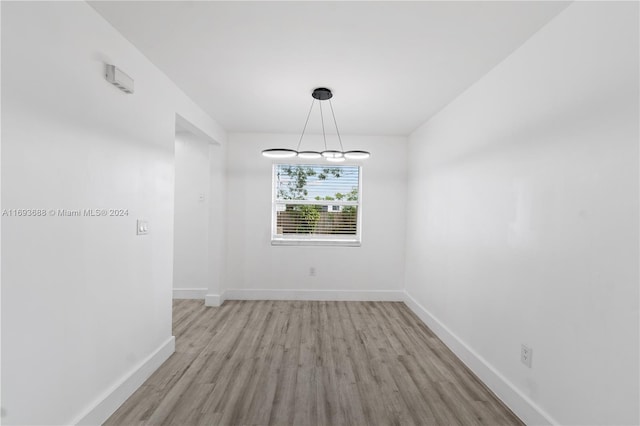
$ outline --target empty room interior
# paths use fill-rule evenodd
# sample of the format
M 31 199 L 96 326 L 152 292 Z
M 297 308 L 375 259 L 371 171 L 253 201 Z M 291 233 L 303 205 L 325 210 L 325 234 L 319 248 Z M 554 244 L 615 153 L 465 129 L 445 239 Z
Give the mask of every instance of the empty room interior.
M 1 425 L 640 425 L 640 212 L 639 1 L 57 1 L 35 2 L 1 1 Z

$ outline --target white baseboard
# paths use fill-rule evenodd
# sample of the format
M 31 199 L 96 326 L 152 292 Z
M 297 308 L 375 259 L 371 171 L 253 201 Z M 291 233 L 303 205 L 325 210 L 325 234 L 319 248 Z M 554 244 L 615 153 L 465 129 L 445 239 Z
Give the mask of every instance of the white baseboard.
M 159 367 L 175 352 L 175 337 L 171 336 L 152 353 L 127 374 L 117 383 L 98 398 L 80 415 L 70 424 L 79 425 L 100 425 L 106 421 L 144 382 Z
M 554 425 L 559 423 L 521 392 L 499 372 L 406 292 L 400 291 L 360 291 L 338 290 L 276 290 L 234 289 L 226 291 L 222 294 L 206 294 L 204 303 L 208 306 L 220 306 L 224 300 L 302 300 L 325 301 L 403 301 L 505 404 L 528 425 Z M 175 338 L 172 336 L 110 389 L 108 390 L 71 423 L 77 425 L 100 425 L 110 417 L 144 382 L 175 350 Z
M 223 295 L 215 294 L 206 294 L 205 298 L 205 306 L 215 307 L 219 307 L 224 301 Z
M 208 290 L 207 288 L 173 288 L 173 299 L 189 299 L 204 300 Z
M 319 301 L 404 301 L 404 291 L 399 291 L 376 290 L 370 291 L 344 290 L 291 290 L 269 289 L 230 289 L 225 291 L 222 297 L 223 300 L 296 300 Z
M 526 425 L 555 425 L 560 424 L 530 399 L 516 388 L 513 384 L 427 310 L 405 291 L 405 303 L 455 354 L 464 364 L 476 374 L 488 388 L 492 390 Z

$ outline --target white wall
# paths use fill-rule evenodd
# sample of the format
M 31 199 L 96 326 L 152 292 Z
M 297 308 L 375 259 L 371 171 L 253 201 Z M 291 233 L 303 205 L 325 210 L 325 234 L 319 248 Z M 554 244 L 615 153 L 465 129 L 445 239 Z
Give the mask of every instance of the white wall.
M 174 263 L 173 280 L 173 298 L 204 299 L 206 295 L 219 295 L 224 273 L 225 246 L 226 242 L 225 207 L 225 146 L 210 141 L 192 133 L 183 131 L 176 134 L 175 169 Z M 217 298 L 209 304 L 218 305 L 221 301 Z
M 209 271 L 208 262 L 209 244 L 208 240 L 209 218 L 210 175 L 209 142 L 188 132 L 177 132 L 176 136 L 175 149 L 175 198 L 174 227 L 174 260 L 173 281 L 174 295 L 179 297 L 194 296 L 200 293 L 203 299 L 208 290 Z
M 329 297 L 339 297 L 336 292 L 347 292 L 342 297 L 376 297 L 377 292 L 397 292 L 402 289 L 404 261 L 404 218 L 402 212 L 405 204 L 406 182 L 406 137 L 343 136 L 343 140 L 348 148 L 371 150 L 372 158 L 362 162 L 362 247 L 324 247 L 270 246 L 272 161 L 261 156 L 261 150 L 278 146 L 296 146 L 300 135 L 252 134 L 229 134 L 227 161 L 227 212 L 228 226 L 226 290 L 228 294 L 241 294 L 245 297 L 296 297 L 290 292 L 269 292 L 263 290 L 282 290 L 305 291 L 304 297 Z M 320 142 L 312 136 L 305 136 L 303 147 L 319 146 Z M 316 268 L 316 276 L 309 276 L 310 267 Z M 242 292 L 248 289 L 261 291 Z M 382 293 L 380 297 L 392 297 Z
M 494 379 L 501 376 L 540 409 L 538 415 L 529 414 L 523 405 L 513 407 L 526 421 L 535 422 L 545 418 L 563 424 L 639 424 L 638 234 L 638 3 L 578 2 L 571 5 L 509 57 L 409 137 L 409 152 L 406 289 L 417 302 L 456 337 L 468 362 L 483 372 L 493 368 Z M 533 366 L 529 370 L 519 360 L 521 342 L 533 347 Z M 503 391 L 501 396 L 514 401 L 518 399 Z
M 99 419 L 91 410 L 156 351 L 171 347 L 171 283 L 173 258 L 174 128 L 177 113 L 223 144 L 224 131 L 192 102 L 85 2 L 2 2 L 2 204 L 5 209 L 30 208 L 56 209 L 113 208 L 129 209 L 127 217 L 2 217 L 2 392 L 3 424 L 68 424 L 83 419 Z M 116 64 L 135 79 L 136 94 L 125 95 L 104 80 L 104 62 Z M 135 219 L 142 217 L 149 220 L 150 235 L 135 236 Z M 110 407 L 101 406 L 104 415 Z
M 226 144 L 209 144 L 209 192 L 208 196 L 209 202 L 208 247 L 208 293 L 207 303 L 215 306 L 219 305 L 221 301 L 219 297 L 222 291 L 225 274 L 226 260 L 227 227 L 226 208 L 226 193 L 227 189 L 226 176 Z

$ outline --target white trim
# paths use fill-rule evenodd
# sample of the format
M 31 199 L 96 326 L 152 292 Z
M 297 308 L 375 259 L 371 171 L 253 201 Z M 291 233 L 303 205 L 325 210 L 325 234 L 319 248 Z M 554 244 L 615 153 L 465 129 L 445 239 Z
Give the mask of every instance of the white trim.
M 334 205 L 345 206 L 359 206 L 359 201 L 352 201 L 330 200 L 317 200 L 313 199 L 309 200 L 279 199 L 274 199 L 274 203 L 281 205 L 313 205 L 330 206 Z
M 404 301 L 404 291 L 377 290 L 369 291 L 347 290 L 297 290 L 289 289 L 285 290 L 277 289 L 232 289 L 224 291 L 223 300 L 297 300 L 320 301 Z
M 555 425 L 560 424 L 528 397 L 519 390 L 506 378 L 468 345 L 421 305 L 411 296 L 405 292 L 405 304 L 441 339 L 468 368 L 472 370 L 489 389 L 500 399 L 527 425 Z
M 205 298 L 205 306 L 215 307 L 219 307 L 224 301 L 224 295 L 214 294 L 206 294 Z
M 271 246 L 332 246 L 339 247 L 339 246 L 346 247 L 360 247 L 362 243 L 358 240 L 349 240 L 327 239 L 313 239 L 309 238 L 305 239 L 287 238 L 275 238 L 271 240 Z
M 175 351 L 175 337 L 171 336 L 152 353 L 135 367 L 121 378 L 118 382 L 106 391 L 92 403 L 81 415 L 77 416 L 75 420 L 69 423 L 76 425 L 101 425 L 150 377 L 152 373 L 160 367 Z
M 207 288 L 173 288 L 173 299 L 191 299 L 204 300 L 208 290 Z

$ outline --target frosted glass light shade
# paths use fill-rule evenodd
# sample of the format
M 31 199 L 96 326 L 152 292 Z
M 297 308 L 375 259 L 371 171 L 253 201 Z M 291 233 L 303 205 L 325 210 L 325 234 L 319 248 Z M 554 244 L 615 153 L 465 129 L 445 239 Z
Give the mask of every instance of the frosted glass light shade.
M 322 156 L 328 159 L 331 158 L 343 158 L 344 156 L 342 152 L 341 151 L 333 150 L 326 150 L 321 153 Z
M 262 151 L 262 155 L 269 158 L 289 158 L 294 157 L 298 154 L 296 150 L 286 149 L 274 148 L 276 149 L 266 149 Z
M 354 159 L 356 160 L 365 159 L 369 158 L 371 154 L 367 151 L 357 150 L 353 150 L 349 151 L 345 151 L 344 153 L 344 157 L 348 159 Z
M 327 157 L 326 160 L 330 162 L 344 162 L 345 160 L 345 158 L 343 157 Z
M 321 153 L 317 151 L 299 151 L 297 155 L 299 158 L 308 159 L 317 159 L 322 157 Z

